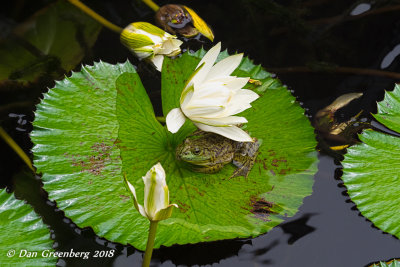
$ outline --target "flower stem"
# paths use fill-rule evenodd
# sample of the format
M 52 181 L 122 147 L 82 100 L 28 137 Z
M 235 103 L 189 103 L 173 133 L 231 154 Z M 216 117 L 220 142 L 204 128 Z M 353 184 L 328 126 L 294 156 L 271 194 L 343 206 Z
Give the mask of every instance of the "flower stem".
M 1 126 L 0 128 L 0 136 L 15 152 L 25 163 L 33 172 L 34 174 L 35 172 L 35 171 L 32 165 L 31 161 L 24 151 L 21 148 L 7 133 Z
M 78 0 L 68 0 L 70 3 L 74 5 L 78 8 L 97 21 L 104 26 L 113 31 L 119 34 L 121 33 L 123 29 L 120 27 L 110 22 L 101 16 L 84 4 Z
M 152 255 L 154 244 L 156 233 L 156 232 L 158 221 L 150 221 L 150 225 L 149 230 L 148 239 L 147 243 L 144 257 L 142 265 L 142 267 L 149 267 Z
M 157 12 L 160 7 L 155 3 L 151 0 L 142 0 L 144 3 L 152 9 L 153 9 L 153 11 Z

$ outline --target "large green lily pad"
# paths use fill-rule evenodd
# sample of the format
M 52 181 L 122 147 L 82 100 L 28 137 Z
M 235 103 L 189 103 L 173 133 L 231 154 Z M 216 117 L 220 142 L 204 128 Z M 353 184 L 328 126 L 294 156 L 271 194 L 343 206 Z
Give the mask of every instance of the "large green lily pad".
M 140 249 L 144 249 L 147 239 L 148 221 L 135 210 L 123 183 L 122 173 L 126 173 L 129 180 L 136 187 L 139 199 L 143 202 L 143 186 L 141 178 L 155 163 L 161 162 L 166 170 L 171 202 L 179 204 L 179 209 L 175 209 L 171 218 L 159 223 L 155 246 L 192 243 L 240 237 L 253 237 L 266 232 L 281 222 L 285 216 L 291 216 L 296 213 L 304 197 L 311 193 L 317 158 L 314 149 L 316 143 L 312 127 L 298 104 L 285 87 L 268 73 L 245 58 L 234 74 L 259 80 L 263 85 L 247 85 L 262 96 L 253 103 L 254 108 L 242 113 L 249 121 L 246 130 L 262 141 L 258 159 L 248 178 L 239 177 L 228 179 L 235 168 L 229 164 L 216 174 L 203 174 L 193 172 L 175 158 L 175 148 L 186 136 L 195 130 L 194 126 L 188 121 L 177 134 L 171 134 L 155 118 L 153 108 L 138 75 L 128 62 L 117 66 L 101 63 L 88 67 L 59 83 L 45 95 L 44 99 L 37 109 L 32 138 L 34 144 L 35 165 L 43 175 L 44 187 L 49 193 L 49 197 L 57 201 L 58 206 L 81 227 L 91 226 L 98 235 L 123 244 L 129 243 Z M 165 59 L 162 74 L 162 93 L 164 116 L 171 109 L 175 107 L 184 83 L 204 54 L 203 50 L 196 53 L 187 53 L 176 59 Z M 225 57 L 228 53 L 221 53 L 220 58 Z
M 371 130 L 365 130 L 359 137 L 363 143 L 350 148 L 347 153 L 343 162 L 344 172 L 342 178 L 348 191 L 350 197 L 360 211 L 362 215 L 371 220 L 374 225 L 382 230 L 400 238 L 400 215 L 398 211 L 400 207 L 400 138 L 387 134 Z M 390 92 L 386 92 L 384 100 L 378 103 L 378 114 L 374 115 L 377 120 L 391 129 L 400 133 L 400 86 L 396 85 L 394 91 Z
M 49 256 L 51 252 L 55 252 L 52 248 L 53 241 L 50 238 L 50 232 L 46 225 L 44 225 L 40 217 L 33 211 L 31 207 L 20 200 L 15 199 L 14 194 L 8 194 L 4 189 L 0 189 L 0 238 L 1 266 L 55 266 L 57 261 L 57 257 Z

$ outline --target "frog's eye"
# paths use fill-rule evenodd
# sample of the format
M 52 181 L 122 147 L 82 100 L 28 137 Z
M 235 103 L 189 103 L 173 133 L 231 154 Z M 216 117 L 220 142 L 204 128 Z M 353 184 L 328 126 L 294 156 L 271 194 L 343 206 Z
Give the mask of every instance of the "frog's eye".
M 195 155 L 199 155 L 201 151 L 200 150 L 198 147 L 195 147 L 193 151 L 194 156 Z

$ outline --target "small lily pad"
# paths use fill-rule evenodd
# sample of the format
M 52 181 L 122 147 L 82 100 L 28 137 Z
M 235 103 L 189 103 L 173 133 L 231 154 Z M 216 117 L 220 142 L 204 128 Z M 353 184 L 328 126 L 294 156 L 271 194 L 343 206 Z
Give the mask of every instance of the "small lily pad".
M 400 206 L 400 163 L 400 138 L 395 136 L 371 130 L 366 130 L 359 136 L 362 143 L 353 147 L 349 148 L 347 153 L 343 162 L 343 180 L 352 201 L 356 204 L 362 215 L 369 219 L 374 225 L 382 230 L 400 238 L 400 215 L 398 211 Z M 373 116 L 381 123 L 395 131 L 400 132 L 400 86 L 397 84 L 392 92 L 386 92 L 384 100 L 378 103 L 378 114 Z
M 42 222 L 41 218 L 35 213 L 29 205 L 20 200 L 15 199 L 14 194 L 8 194 L 5 189 L 0 189 L 0 226 L 1 230 L 0 235 L 1 266 L 55 266 L 58 258 L 50 256 L 50 252 L 55 252 L 52 248 L 53 241 L 50 238 L 50 232 L 46 225 Z

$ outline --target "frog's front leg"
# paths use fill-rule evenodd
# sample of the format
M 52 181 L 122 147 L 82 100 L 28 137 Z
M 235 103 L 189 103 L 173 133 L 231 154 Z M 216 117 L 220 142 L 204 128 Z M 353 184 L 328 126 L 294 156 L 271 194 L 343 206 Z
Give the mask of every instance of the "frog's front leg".
M 260 145 L 259 141 L 255 138 L 253 138 L 254 142 L 246 142 L 238 143 L 237 145 L 237 149 L 234 155 L 233 162 L 233 164 L 237 167 L 238 167 L 234 172 L 230 178 L 232 178 L 238 176 L 244 176 L 246 179 L 254 164 L 258 154 L 258 150 Z
M 213 173 L 219 172 L 223 167 L 226 164 L 221 163 L 210 166 L 199 166 L 193 167 L 193 170 L 197 172 L 206 173 L 210 174 Z

